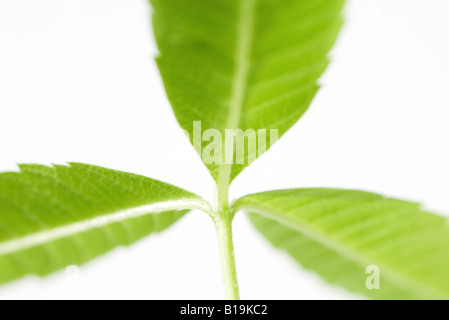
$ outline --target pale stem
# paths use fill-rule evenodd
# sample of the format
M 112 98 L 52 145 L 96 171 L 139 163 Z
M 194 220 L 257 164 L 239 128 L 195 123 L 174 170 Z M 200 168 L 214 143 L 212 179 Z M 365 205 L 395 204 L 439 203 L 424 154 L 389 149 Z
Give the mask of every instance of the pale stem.
M 221 211 L 215 222 L 216 229 L 219 248 L 219 252 L 221 265 L 222 275 L 226 299 L 231 300 L 239 300 L 239 290 L 236 271 L 233 243 L 232 234 L 232 219 L 229 213 L 229 209 L 225 208 L 226 212 Z

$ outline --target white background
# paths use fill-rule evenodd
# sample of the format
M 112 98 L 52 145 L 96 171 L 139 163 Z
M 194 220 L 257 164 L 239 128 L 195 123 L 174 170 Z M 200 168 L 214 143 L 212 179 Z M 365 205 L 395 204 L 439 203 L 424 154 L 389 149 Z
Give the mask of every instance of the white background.
M 213 199 L 214 185 L 207 171 L 178 127 L 164 93 L 153 58 L 157 53 L 151 34 L 149 6 L 145 0 L 0 0 L 0 171 L 15 170 L 17 163 L 64 163 L 68 161 L 84 162 L 142 174 L 172 183 Z M 449 213 L 448 193 L 449 189 L 449 68 L 448 21 L 449 4 L 447 0 L 354 0 L 347 6 L 347 22 L 333 54 L 333 62 L 321 82 L 323 86 L 305 117 L 272 149 L 238 177 L 230 193 L 233 198 L 252 192 L 289 187 L 335 187 L 363 189 L 423 203 L 432 210 Z M 190 298 L 213 299 L 223 297 L 213 225 L 203 213 L 194 212 L 163 234 L 152 236 L 129 248 L 121 248 L 82 267 L 79 272 L 60 272 L 43 280 L 30 277 L 0 288 L 0 299 L 21 298 L 124 298 L 143 299 Z M 251 299 L 334 299 L 358 297 L 326 284 L 312 273 L 302 270 L 284 254 L 273 249 L 251 227 L 244 215 L 239 215 L 235 222 L 235 248 L 242 298 Z

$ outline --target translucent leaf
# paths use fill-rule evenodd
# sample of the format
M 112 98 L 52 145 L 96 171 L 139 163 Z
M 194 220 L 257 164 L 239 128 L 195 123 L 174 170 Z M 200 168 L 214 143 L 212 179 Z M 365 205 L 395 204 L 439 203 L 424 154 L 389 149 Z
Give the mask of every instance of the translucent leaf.
M 332 47 L 342 24 L 341 12 L 345 0 L 150 0 L 154 9 L 153 26 L 160 53 L 157 61 L 165 86 L 167 94 L 179 123 L 189 134 L 192 142 L 218 184 L 226 188 L 235 177 L 251 162 L 264 152 L 302 116 L 309 106 L 319 87 L 317 81 L 328 65 L 327 54 Z M 249 129 L 256 136 L 250 136 L 256 148 L 241 145 L 243 154 L 239 156 L 237 141 L 229 138 L 230 146 L 226 151 L 226 129 L 241 129 L 244 134 Z M 219 152 L 207 152 L 206 146 L 218 140 L 222 149 L 215 147 Z M 195 133 L 194 121 L 201 121 L 201 129 Z M 215 129 L 213 137 L 203 133 L 210 129 Z

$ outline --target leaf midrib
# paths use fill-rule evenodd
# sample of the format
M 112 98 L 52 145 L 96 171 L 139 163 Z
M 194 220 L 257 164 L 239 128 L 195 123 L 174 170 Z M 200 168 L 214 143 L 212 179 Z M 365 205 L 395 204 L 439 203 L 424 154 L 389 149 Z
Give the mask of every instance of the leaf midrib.
M 119 223 L 131 219 L 140 217 L 151 214 L 159 214 L 167 211 L 180 210 L 200 210 L 206 212 L 210 210 L 207 204 L 202 201 L 195 199 L 184 199 L 150 204 L 118 211 L 66 225 L 31 234 L 27 236 L 7 241 L 0 244 L 0 257 L 2 256 L 49 243 L 61 239 L 115 223 Z
M 240 0 L 239 12 L 235 58 L 236 63 L 235 74 L 233 78 L 231 96 L 229 107 L 229 111 L 226 123 L 225 129 L 237 129 L 241 121 L 241 112 L 243 107 L 245 96 L 248 86 L 248 80 L 250 68 L 250 58 L 253 41 L 253 35 L 255 11 L 257 0 Z M 232 164 L 225 164 L 220 168 L 218 182 L 220 191 L 228 190 L 232 168 Z M 234 154 L 234 141 L 232 144 L 232 151 Z

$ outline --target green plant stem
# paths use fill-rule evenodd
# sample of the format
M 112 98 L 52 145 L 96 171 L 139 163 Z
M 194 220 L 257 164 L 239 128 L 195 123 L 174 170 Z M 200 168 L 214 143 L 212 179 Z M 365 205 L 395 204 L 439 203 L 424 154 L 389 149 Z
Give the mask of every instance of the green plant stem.
M 237 274 L 235 266 L 234 251 L 234 246 L 232 240 L 232 217 L 228 207 L 226 206 L 225 208 L 221 208 L 214 222 L 217 233 L 218 245 L 220 257 L 221 269 L 226 300 L 239 300 L 239 288 L 237 280 Z

